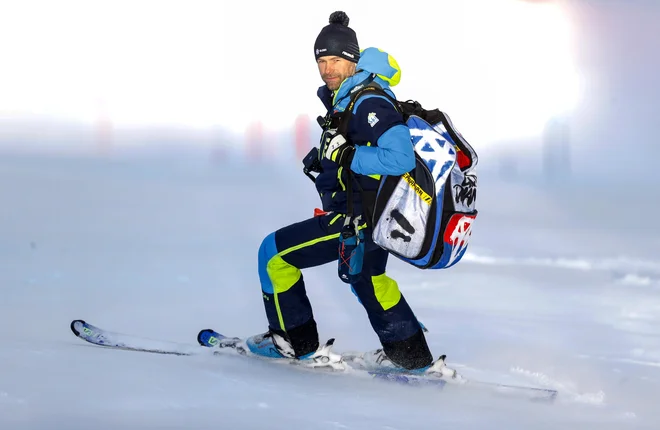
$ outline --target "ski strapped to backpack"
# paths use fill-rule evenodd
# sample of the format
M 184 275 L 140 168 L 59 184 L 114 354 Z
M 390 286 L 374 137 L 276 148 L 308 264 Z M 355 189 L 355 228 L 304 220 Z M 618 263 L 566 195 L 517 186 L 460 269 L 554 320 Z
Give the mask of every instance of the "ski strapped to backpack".
M 386 97 L 403 116 L 404 121 L 409 128 L 415 152 L 416 165 L 414 169 L 402 175 L 381 177 L 379 188 L 375 196 L 363 193 L 363 202 L 368 223 L 372 228 L 372 237 L 375 243 L 400 259 L 422 269 L 439 269 L 448 268 L 456 264 L 466 252 L 473 224 L 477 215 L 476 200 L 477 177 L 475 169 L 478 159 L 475 151 L 455 128 L 447 114 L 438 109 L 426 110 L 416 101 L 398 101 L 386 92 L 377 83 L 369 81 L 352 92 L 349 104 L 339 119 L 338 132 L 346 136 L 355 103 L 362 95 L 373 94 Z M 352 202 L 352 186 L 347 191 L 347 202 Z M 353 175 L 348 168 L 348 183 L 353 183 Z

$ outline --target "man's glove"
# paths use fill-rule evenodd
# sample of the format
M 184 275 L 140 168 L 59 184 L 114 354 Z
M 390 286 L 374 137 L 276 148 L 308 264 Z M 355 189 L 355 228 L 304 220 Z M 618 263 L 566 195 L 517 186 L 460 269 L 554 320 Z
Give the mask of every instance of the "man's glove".
M 355 151 L 354 146 L 349 144 L 348 143 L 343 135 L 337 134 L 337 130 L 328 130 L 325 134 L 325 150 L 324 154 L 325 158 L 329 159 L 346 168 L 350 168 Z

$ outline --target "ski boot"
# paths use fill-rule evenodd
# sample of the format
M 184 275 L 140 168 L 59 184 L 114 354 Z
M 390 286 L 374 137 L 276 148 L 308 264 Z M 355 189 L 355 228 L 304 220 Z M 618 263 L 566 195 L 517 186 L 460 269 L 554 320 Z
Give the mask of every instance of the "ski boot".
M 252 354 L 267 358 L 282 359 L 290 359 L 292 364 L 313 368 L 324 368 L 342 371 L 346 369 L 342 356 L 331 351 L 335 339 L 331 339 L 315 351 L 300 357 L 296 357 L 294 349 L 289 341 L 279 334 L 270 331 L 265 333 L 252 336 L 246 339 L 245 343 Z
M 457 377 L 456 371 L 446 366 L 445 361 L 447 355 L 442 355 L 435 361 L 429 365 L 420 368 L 410 369 L 404 367 L 392 361 L 385 353 L 382 348 L 365 352 L 348 354 L 344 354 L 344 359 L 353 367 L 373 373 L 382 374 L 393 374 L 423 376 L 428 376 L 445 379 L 453 379 Z

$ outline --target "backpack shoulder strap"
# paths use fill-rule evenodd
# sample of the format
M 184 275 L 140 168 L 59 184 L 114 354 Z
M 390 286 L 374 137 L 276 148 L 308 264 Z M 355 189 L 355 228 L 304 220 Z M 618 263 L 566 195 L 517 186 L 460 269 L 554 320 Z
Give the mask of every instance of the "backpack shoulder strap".
M 380 85 L 373 81 L 374 74 L 364 82 L 356 87 L 350 95 L 349 103 L 338 119 L 337 132 L 346 137 L 355 106 L 357 102 L 363 95 L 374 94 L 381 95 L 387 98 L 394 106 L 397 111 L 402 112 L 397 100 L 388 94 Z M 357 181 L 356 183 L 363 200 L 363 207 L 368 225 L 372 224 L 373 207 L 376 197 L 376 192 L 365 192 Z M 349 168 L 345 173 L 347 176 L 346 181 L 347 203 L 347 221 L 353 216 L 353 184 L 354 176 Z
M 359 86 L 354 89 L 350 96 L 350 100 L 340 118 L 338 127 L 337 129 L 340 134 L 346 136 L 347 134 L 350 121 L 353 115 L 353 111 L 357 102 L 363 95 L 374 94 L 380 95 L 386 97 L 393 105 L 398 112 L 402 112 L 400 106 L 397 100 L 388 94 L 378 83 L 373 82 L 373 76 L 368 83 L 364 83 L 362 87 Z

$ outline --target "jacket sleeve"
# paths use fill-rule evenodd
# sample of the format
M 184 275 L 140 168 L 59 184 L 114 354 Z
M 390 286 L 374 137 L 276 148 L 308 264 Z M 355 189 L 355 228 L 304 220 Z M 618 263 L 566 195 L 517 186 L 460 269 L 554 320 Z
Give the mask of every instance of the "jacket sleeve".
M 350 169 L 359 175 L 401 175 L 415 168 L 415 158 L 409 129 L 403 121 L 403 117 L 394 107 L 390 101 L 381 96 L 368 96 L 358 102 L 352 120 L 351 127 L 361 141 L 375 142 L 376 146 L 357 145 Z

